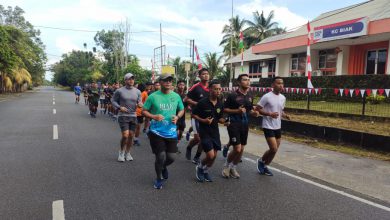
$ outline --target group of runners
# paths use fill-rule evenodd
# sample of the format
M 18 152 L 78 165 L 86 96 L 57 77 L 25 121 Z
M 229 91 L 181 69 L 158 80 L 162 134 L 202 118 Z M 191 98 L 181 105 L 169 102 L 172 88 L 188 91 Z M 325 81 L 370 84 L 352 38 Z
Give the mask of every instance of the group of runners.
M 210 80 L 210 74 L 206 68 L 202 68 L 197 73 L 200 80 L 187 90 L 185 81 L 179 80 L 173 86 L 174 78 L 171 74 L 162 73 L 156 82 L 136 85 L 133 73 L 127 73 L 124 77 L 125 85 L 116 84 L 99 86 L 94 82 L 87 88 L 75 87 L 76 103 L 79 103 L 81 91 L 83 91 L 86 105 L 89 105 L 91 117 L 96 117 L 99 100 L 102 115 L 107 112 L 117 119 L 121 132 L 120 148 L 118 156 L 118 162 L 132 161 L 131 149 L 133 145 L 140 145 L 139 137 L 142 125 L 144 125 L 143 131 L 147 134 L 152 151 L 155 156 L 155 166 L 156 178 L 153 184 L 154 188 L 161 189 L 168 178 L 168 166 L 173 163 L 178 152 L 178 144 L 181 140 L 186 127 L 185 112 L 190 113 L 191 125 L 186 137 L 189 141 L 185 151 L 185 157 L 196 165 L 195 178 L 200 182 L 212 182 L 213 180 L 209 172 L 217 156 L 217 152 L 221 150 L 226 160 L 222 168 L 222 176 L 226 178 L 241 178 L 237 168 L 241 160 L 247 142 L 249 129 L 249 118 L 263 116 L 262 126 L 269 149 L 258 159 L 256 168 L 261 175 L 273 176 L 272 172 L 267 167 L 272 161 L 280 145 L 281 139 L 281 118 L 290 119 L 283 111 L 286 99 L 281 93 L 283 89 L 283 79 L 279 77 L 272 78 L 272 91 L 262 96 L 258 103 L 254 104 L 254 98 L 250 92 L 250 80 L 248 74 L 242 74 L 238 76 L 237 81 L 238 89 L 222 97 L 222 88 L 219 80 Z M 222 148 L 219 131 L 219 124 L 226 125 L 229 137 L 229 143 Z M 197 146 L 196 153 L 192 159 L 192 149 Z M 189 140 L 191 130 L 193 134 L 193 139 Z M 229 146 L 233 146 L 229 153 Z

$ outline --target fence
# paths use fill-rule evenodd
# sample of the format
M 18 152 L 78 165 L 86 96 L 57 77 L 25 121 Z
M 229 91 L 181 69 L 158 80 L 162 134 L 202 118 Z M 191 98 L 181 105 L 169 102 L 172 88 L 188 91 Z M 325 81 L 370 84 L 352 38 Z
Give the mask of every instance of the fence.
M 337 113 L 351 115 L 370 116 L 386 118 L 390 118 L 390 89 L 359 89 L 337 88 L 317 88 L 313 89 L 301 88 L 285 88 L 283 93 L 286 97 L 286 108 L 294 110 L 305 110 L 330 113 Z M 250 91 L 256 96 L 255 102 L 264 94 L 272 90 L 270 87 L 252 87 Z M 223 88 L 224 91 L 228 92 L 228 88 Z

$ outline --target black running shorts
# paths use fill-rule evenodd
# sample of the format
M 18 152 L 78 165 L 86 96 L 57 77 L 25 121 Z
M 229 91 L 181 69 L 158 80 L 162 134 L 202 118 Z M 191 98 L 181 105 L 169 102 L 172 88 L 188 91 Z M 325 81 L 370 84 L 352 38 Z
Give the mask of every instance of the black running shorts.
M 275 137 L 276 139 L 280 139 L 281 137 L 281 129 L 276 129 L 276 130 L 264 128 L 263 127 L 264 135 L 266 138 Z
M 234 146 L 239 145 L 247 145 L 248 134 L 249 130 L 249 126 L 248 124 L 244 124 L 240 122 L 233 122 L 227 127 L 229 138 L 230 143 Z
M 150 131 L 149 130 L 148 136 L 150 141 L 150 145 L 153 153 L 156 154 L 163 152 L 171 153 L 175 153 L 178 151 L 177 144 L 178 143 L 177 139 L 169 138 L 164 138 L 157 135 Z

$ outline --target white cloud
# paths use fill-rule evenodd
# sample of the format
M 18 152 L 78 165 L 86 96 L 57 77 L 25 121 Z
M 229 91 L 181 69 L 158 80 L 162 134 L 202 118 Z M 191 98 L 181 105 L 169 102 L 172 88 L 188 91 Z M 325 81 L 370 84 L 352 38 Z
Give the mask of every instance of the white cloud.
M 96 0 L 80 0 L 79 2 L 69 5 L 63 5 L 59 7 L 49 8 L 44 8 L 33 10 L 27 13 L 26 17 L 30 20 L 36 25 L 42 25 L 64 23 L 82 24 L 96 22 L 116 23 L 120 21 L 125 19 L 125 15 L 121 11 L 115 10 L 110 9 L 101 4 Z
M 287 29 L 289 29 L 297 27 L 302 25 L 306 23 L 308 19 L 301 16 L 290 11 L 287 7 L 274 5 L 273 3 L 264 2 L 263 0 L 252 0 L 254 1 L 238 6 L 237 9 L 238 11 L 243 14 L 246 19 L 252 19 L 253 17 L 253 12 L 258 11 L 259 11 L 260 14 L 263 10 L 266 16 L 272 11 L 274 11 L 274 17 L 275 21 L 279 23 L 279 26 L 283 27 L 287 27 Z
M 72 51 L 73 50 L 80 50 L 80 46 L 79 48 L 78 45 L 73 42 L 72 41 L 69 37 L 63 36 L 56 39 L 56 44 L 57 48 L 61 51 L 61 55 L 63 53 L 67 53 Z

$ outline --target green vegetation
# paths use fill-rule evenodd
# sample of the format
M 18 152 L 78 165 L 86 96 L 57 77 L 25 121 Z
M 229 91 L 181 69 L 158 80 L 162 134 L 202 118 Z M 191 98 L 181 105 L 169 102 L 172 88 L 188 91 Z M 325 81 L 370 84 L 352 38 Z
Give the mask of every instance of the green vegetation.
M 25 20 L 23 15 L 24 11 L 19 7 L 11 8 L 13 7 L 4 8 L 4 6 L 0 5 L 0 93 L 9 92 L 20 92 L 25 90 L 32 86 L 37 86 L 43 84 L 45 70 L 44 65 L 47 59 L 44 50 L 45 47 L 40 38 L 40 31 L 35 29 L 31 23 Z

